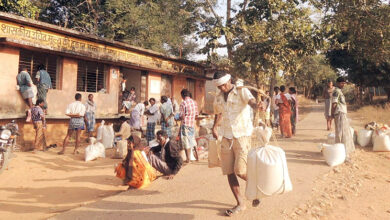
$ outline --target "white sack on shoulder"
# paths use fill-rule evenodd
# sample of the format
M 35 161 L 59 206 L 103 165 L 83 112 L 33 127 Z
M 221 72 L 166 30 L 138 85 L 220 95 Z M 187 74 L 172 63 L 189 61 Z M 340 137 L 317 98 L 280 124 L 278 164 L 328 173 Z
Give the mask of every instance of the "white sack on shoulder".
M 278 194 L 282 194 L 287 192 L 292 191 L 292 184 L 289 175 L 285 153 L 280 147 L 270 146 L 272 145 L 267 145 L 263 147 L 253 149 L 248 153 L 247 168 L 246 197 L 250 200 L 252 200 L 274 195 Z

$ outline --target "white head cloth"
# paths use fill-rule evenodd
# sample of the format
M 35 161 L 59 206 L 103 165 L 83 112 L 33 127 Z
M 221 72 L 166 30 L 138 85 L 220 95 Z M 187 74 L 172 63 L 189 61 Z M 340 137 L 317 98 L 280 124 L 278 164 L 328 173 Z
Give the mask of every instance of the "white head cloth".
M 231 79 L 231 75 L 230 74 L 226 74 L 226 75 L 218 79 L 214 79 L 213 82 L 217 87 L 222 85 L 226 83 Z

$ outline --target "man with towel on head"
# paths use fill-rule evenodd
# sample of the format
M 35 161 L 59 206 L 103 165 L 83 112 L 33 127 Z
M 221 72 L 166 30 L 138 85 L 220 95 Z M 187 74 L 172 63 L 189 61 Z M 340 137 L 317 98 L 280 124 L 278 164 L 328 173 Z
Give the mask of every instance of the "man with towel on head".
M 228 176 L 228 181 L 231 189 L 237 202 L 237 205 L 230 209 L 226 210 L 225 215 L 231 216 L 240 212 L 246 209 L 246 206 L 240 192 L 240 188 L 237 176 L 246 181 L 247 179 L 247 156 L 251 146 L 251 137 L 253 129 L 253 126 L 250 115 L 250 106 L 255 110 L 261 108 L 261 103 L 257 103 L 255 98 L 247 88 L 238 88 L 233 84 L 231 82 L 231 75 L 221 71 L 217 71 L 214 75 L 214 85 L 220 90 L 217 94 L 214 101 L 214 106 L 215 118 L 214 125 L 212 130 L 214 138 L 218 139 L 217 125 L 221 124 L 222 139 L 221 148 L 221 166 L 223 174 Z M 259 205 L 260 201 L 255 199 L 251 204 L 255 207 Z

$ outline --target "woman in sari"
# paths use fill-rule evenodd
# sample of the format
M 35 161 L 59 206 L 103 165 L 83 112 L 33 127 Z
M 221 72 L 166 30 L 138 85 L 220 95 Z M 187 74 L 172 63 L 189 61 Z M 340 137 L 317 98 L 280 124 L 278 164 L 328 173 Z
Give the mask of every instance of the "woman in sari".
M 137 189 L 147 187 L 150 183 L 156 179 L 156 175 L 157 173 L 155 169 L 150 165 L 148 161 L 145 153 L 143 152 L 141 144 L 141 139 L 137 136 L 133 135 L 128 138 L 128 152 L 126 158 L 122 162 L 122 163 L 118 165 L 116 169 L 117 177 L 123 179 L 124 185 L 129 185 L 129 189 L 133 188 Z
M 296 131 L 296 124 L 298 120 L 298 100 L 296 95 L 296 91 L 294 87 L 290 87 L 289 89 L 289 93 L 291 98 L 291 109 L 292 115 L 291 113 L 291 118 L 292 134 L 295 135 Z
M 281 133 L 282 137 L 289 138 L 292 136 L 291 121 L 291 107 L 290 102 L 288 99 L 289 95 L 285 93 L 286 88 L 284 87 L 286 86 L 281 86 L 280 89 L 281 92 L 280 97 L 278 104 L 279 108 L 279 117 L 280 117 L 279 121 Z

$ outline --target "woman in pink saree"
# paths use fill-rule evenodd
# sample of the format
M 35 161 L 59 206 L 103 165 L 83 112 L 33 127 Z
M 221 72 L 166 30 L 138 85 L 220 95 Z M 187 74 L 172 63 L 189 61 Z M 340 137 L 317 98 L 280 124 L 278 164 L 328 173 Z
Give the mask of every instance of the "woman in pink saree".
M 290 98 L 289 94 L 286 94 L 285 91 L 286 90 L 285 86 L 281 86 L 280 89 L 281 92 L 278 107 L 279 105 L 279 114 L 280 118 L 279 120 L 281 133 L 282 137 L 289 138 L 291 138 L 292 134 L 291 121 L 291 113 L 292 115 L 290 102 L 288 98 L 289 97 Z

